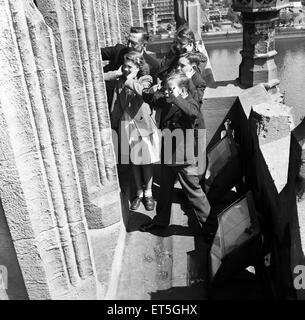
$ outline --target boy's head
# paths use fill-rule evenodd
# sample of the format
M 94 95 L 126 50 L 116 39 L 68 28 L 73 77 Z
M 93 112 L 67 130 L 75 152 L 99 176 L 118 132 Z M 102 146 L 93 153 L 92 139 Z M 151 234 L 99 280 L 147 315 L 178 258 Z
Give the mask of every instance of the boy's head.
M 175 71 L 171 73 L 170 73 L 167 78 L 166 83 L 167 90 L 175 96 L 175 97 L 182 96 L 182 98 L 186 98 L 188 96 L 189 86 L 189 80 L 187 76 L 183 72 L 179 71 Z
M 131 27 L 129 37 L 127 43 L 127 45 L 130 51 L 136 51 L 142 53 L 145 48 L 146 44 L 147 44 L 148 38 L 146 30 L 142 27 Z
M 183 72 L 190 78 L 192 77 L 193 73 L 198 70 L 200 63 L 206 63 L 207 59 L 204 55 L 200 53 L 195 53 L 189 52 L 184 54 L 179 57 L 177 69 Z
M 176 35 L 174 41 L 174 46 L 178 54 L 182 54 L 188 52 L 193 52 L 196 46 L 196 43 L 194 33 L 185 25 L 183 26 L 182 26 L 177 30 Z
M 193 65 L 189 59 L 184 55 L 181 55 L 179 59 L 177 68 L 180 72 L 181 71 L 186 74 L 191 73 L 193 69 Z

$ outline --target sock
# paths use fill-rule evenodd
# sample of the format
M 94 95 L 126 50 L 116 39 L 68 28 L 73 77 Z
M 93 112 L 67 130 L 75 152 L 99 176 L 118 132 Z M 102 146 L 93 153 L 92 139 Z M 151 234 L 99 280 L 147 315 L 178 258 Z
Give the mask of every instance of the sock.
M 152 197 L 152 191 L 150 188 L 149 190 L 145 190 L 144 193 L 145 193 L 145 197 Z
M 137 193 L 137 197 L 142 198 L 143 198 L 143 190 L 138 190 Z

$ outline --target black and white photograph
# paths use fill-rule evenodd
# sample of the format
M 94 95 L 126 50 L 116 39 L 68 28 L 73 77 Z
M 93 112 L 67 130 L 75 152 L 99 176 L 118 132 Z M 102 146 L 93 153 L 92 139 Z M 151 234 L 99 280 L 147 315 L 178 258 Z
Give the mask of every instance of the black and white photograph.
M 145 317 L 204 318 L 206 306 L 213 301 L 296 301 L 305 299 L 305 0 L 0 0 L 0 302 L 20 301 L 97 300 L 102 319 L 141 319 Z

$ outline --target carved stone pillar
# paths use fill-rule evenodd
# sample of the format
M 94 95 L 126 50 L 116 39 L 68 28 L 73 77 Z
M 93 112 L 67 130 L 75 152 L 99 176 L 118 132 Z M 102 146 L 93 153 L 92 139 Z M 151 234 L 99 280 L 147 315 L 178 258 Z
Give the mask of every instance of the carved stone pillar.
M 96 12 L 99 37 L 101 39 L 105 37 L 104 41 L 101 42 L 102 47 L 107 46 L 113 46 L 121 42 L 121 34 L 119 16 L 118 0 L 93 0 Z M 129 7 L 124 9 L 128 13 Z M 103 35 L 100 34 L 103 30 Z
M 122 43 L 125 44 L 129 35 L 131 25 L 133 25 L 132 19 L 131 0 L 118 0 L 118 6 L 119 16 L 120 28 Z
M 61 2 L 54 0 L 37 0 L 37 5 L 47 24 L 52 30 L 55 37 L 55 43 L 60 73 L 64 90 L 64 95 L 77 165 L 87 220 L 90 229 L 103 228 L 120 221 L 121 217 L 120 199 L 118 182 L 116 172 L 116 166 L 112 141 L 105 86 L 103 79 L 102 65 L 96 20 L 95 9 L 93 0 L 66 0 Z M 117 34 L 116 28 L 112 31 Z M 115 3 L 111 4 L 115 8 Z
M 97 280 L 87 228 L 81 191 L 64 98 L 52 33 L 31 0 L 0 0 L 0 125 L 0 196 L 29 298 L 34 299 L 97 299 Z
M 239 81 L 242 86 L 246 87 L 250 87 L 260 83 L 264 83 L 269 87 L 273 87 L 279 84 L 277 69 L 274 58 L 277 53 L 275 49 L 275 29 L 279 16 L 280 9 L 288 6 L 289 2 L 288 0 L 233 0 L 233 4 L 232 6 L 234 10 L 242 12 L 243 26 L 243 48 L 241 52 L 242 58 L 239 71 Z
M 143 26 L 143 17 L 142 4 L 142 0 L 131 0 L 132 18 L 132 26 L 139 27 L 139 26 Z

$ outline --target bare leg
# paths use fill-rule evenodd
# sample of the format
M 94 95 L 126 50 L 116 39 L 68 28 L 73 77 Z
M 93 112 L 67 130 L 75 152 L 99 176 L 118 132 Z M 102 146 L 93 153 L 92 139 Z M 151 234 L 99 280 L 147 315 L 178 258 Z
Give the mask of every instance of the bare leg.
M 145 196 L 151 197 L 152 196 L 152 192 L 153 176 L 153 164 L 149 164 L 151 165 L 146 165 L 142 166 L 144 180 L 145 188 Z

